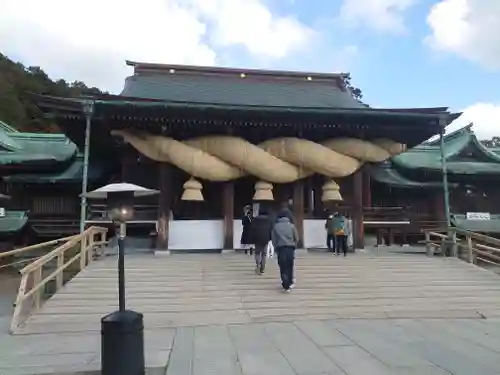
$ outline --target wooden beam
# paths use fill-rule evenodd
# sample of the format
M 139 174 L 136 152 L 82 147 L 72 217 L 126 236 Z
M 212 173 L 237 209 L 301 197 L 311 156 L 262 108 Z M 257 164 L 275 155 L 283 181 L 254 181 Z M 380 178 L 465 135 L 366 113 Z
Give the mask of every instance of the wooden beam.
M 169 231 L 169 226 L 171 206 L 172 201 L 171 186 L 172 185 L 170 180 L 171 174 L 171 166 L 166 163 L 158 163 L 159 173 L 159 188 L 160 192 L 159 196 L 158 217 L 158 225 L 157 232 L 158 230 L 156 248 L 166 250 L 168 249 Z
M 234 209 L 234 181 L 229 181 L 224 183 L 223 190 L 223 199 L 222 199 L 224 219 L 224 249 L 229 250 L 234 248 Z
M 353 188 L 354 192 L 353 197 L 353 214 L 352 218 L 353 222 L 353 241 L 354 249 L 360 249 L 364 248 L 364 236 L 363 213 L 363 174 L 362 170 L 358 170 L 353 176 Z
M 303 228 L 304 216 L 304 180 L 299 180 L 293 183 L 293 210 L 295 225 L 299 234 L 299 239 L 298 248 L 302 248 L 304 245 L 304 232 Z

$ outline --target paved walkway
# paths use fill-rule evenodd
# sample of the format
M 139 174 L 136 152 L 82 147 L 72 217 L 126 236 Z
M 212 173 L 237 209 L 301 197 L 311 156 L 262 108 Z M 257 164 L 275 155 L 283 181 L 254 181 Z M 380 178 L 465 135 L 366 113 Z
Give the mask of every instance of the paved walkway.
M 398 255 L 334 257 L 328 254 L 300 254 L 297 260 L 297 287 L 290 295 L 279 291 L 277 267 L 272 259 L 265 276 L 254 275 L 251 257 L 242 254 L 224 255 L 173 255 L 169 257 L 127 256 L 127 290 L 129 307 L 145 313 L 146 358 L 152 374 L 183 375 L 227 374 L 232 375 L 298 374 L 303 375 L 338 374 L 431 374 L 478 375 L 500 374 L 500 280 L 498 275 L 455 259 L 429 258 L 422 255 Z M 0 337 L 0 375 L 37 374 L 81 370 L 98 370 L 100 357 L 99 317 L 116 308 L 116 259 L 110 258 L 95 263 L 72 281 L 21 328 L 18 335 Z

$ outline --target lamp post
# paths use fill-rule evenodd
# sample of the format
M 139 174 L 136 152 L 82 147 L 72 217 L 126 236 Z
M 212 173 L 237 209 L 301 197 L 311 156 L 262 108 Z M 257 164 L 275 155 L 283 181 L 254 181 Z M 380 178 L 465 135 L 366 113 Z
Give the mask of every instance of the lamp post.
M 119 227 L 118 242 L 118 284 L 119 310 L 104 316 L 101 320 L 101 375 L 144 375 L 145 371 L 143 324 L 143 314 L 130 310 L 126 310 L 125 291 L 125 276 L 124 251 L 126 232 L 126 222 L 132 219 L 134 214 L 134 198 L 156 194 L 158 191 L 127 183 L 113 183 L 84 194 L 89 199 L 95 198 L 106 199 L 108 218 Z

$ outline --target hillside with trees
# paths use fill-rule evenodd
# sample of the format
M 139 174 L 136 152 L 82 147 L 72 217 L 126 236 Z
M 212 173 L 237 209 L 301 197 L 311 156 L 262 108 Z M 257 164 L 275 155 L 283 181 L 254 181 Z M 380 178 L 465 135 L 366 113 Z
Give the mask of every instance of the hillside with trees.
M 500 148 L 500 137 L 496 136 L 490 139 L 481 141 L 486 147 L 493 148 Z
M 50 120 L 45 118 L 40 110 L 36 105 L 30 94 L 42 94 L 66 97 L 77 97 L 82 95 L 99 94 L 102 92 L 97 88 L 93 87 L 87 87 L 84 83 L 79 81 L 71 82 L 66 82 L 63 78 L 53 82 L 41 67 L 31 66 L 27 67 L 20 63 L 17 63 L 11 60 L 6 56 L 0 53 L 0 120 L 12 126 L 20 131 L 31 132 L 59 132 L 58 127 Z

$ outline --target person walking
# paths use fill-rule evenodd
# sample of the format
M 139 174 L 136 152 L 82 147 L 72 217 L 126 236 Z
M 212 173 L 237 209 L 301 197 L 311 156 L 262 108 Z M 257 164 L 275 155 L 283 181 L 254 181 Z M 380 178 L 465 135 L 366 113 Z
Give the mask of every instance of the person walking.
M 289 293 L 294 286 L 294 269 L 295 251 L 299 238 L 297 230 L 286 215 L 279 214 L 276 223 L 275 223 L 271 233 L 271 237 L 272 243 L 277 253 L 283 290 Z
M 326 241 L 328 252 L 331 252 L 336 253 L 335 235 L 334 222 L 334 215 L 330 214 L 326 220 L 325 224 L 326 236 Z
M 348 230 L 347 220 L 345 216 L 339 213 L 335 213 L 333 220 L 333 224 L 335 239 L 335 255 L 339 255 L 341 249 L 345 258 L 347 254 L 347 248 L 348 248 L 347 244 Z
M 265 271 L 266 262 L 267 258 L 267 247 L 271 239 L 272 223 L 271 219 L 265 210 L 261 208 L 259 211 L 259 215 L 253 220 L 251 228 L 251 241 L 255 246 L 255 261 L 256 265 L 255 272 L 258 274 L 263 274 Z
M 287 217 L 293 225 L 295 223 L 294 218 L 294 216 L 291 210 L 290 210 L 288 202 L 285 201 L 280 204 L 277 215 L 275 218 L 276 223 L 277 221 L 280 217 Z
M 240 243 L 245 250 L 246 255 L 250 250 L 250 255 L 252 255 L 254 246 L 251 242 L 251 228 L 253 220 L 253 216 L 252 209 L 248 204 L 244 209 L 244 216 L 242 220 L 242 230 L 241 239 Z

